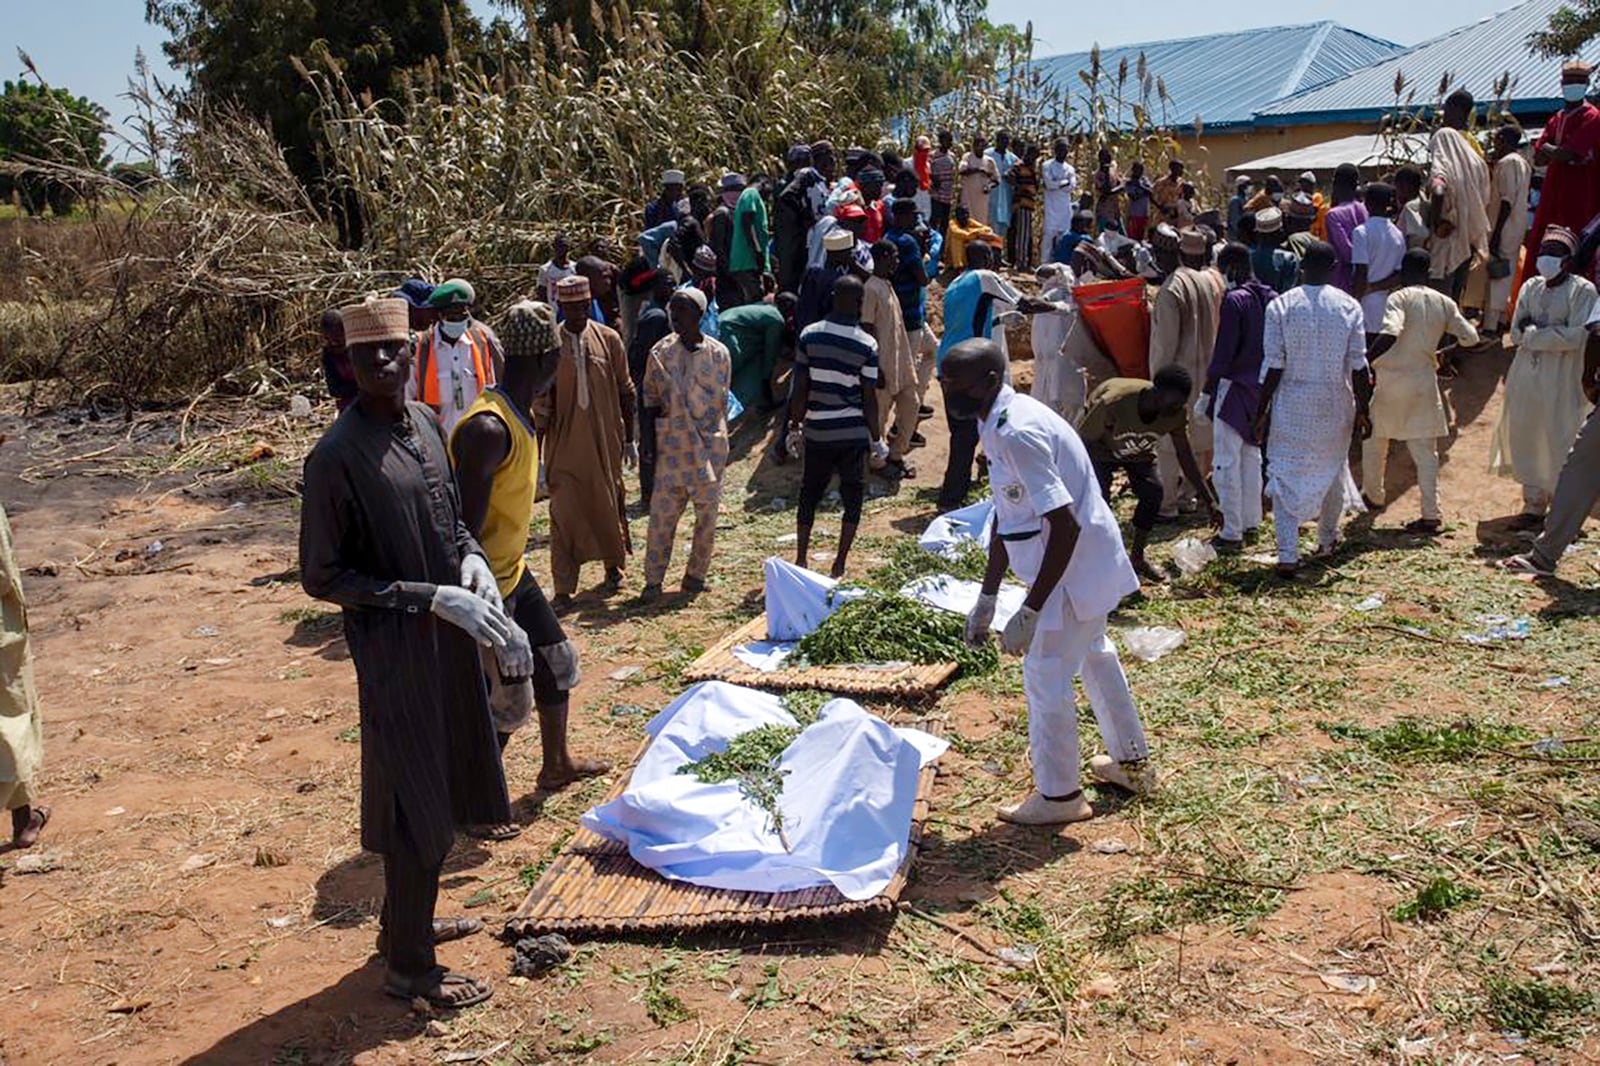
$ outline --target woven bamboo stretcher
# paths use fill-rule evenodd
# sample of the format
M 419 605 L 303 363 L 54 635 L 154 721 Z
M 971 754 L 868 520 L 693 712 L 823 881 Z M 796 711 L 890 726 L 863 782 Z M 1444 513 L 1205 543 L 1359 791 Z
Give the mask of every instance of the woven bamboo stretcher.
M 849 901 L 832 885 L 792 892 L 766 893 L 707 888 L 665 878 L 635 862 L 621 843 L 610 841 L 581 826 L 532 889 L 505 927 L 509 938 L 553 933 L 595 935 L 664 931 L 693 931 L 717 928 L 769 926 L 810 919 L 880 915 L 892 911 L 904 889 L 920 845 L 936 771 L 931 763 L 921 771 L 912 817 L 908 850 L 900 867 L 882 893 L 866 901 Z M 606 802 L 620 795 L 631 778 L 631 769 L 606 796 Z
M 717 679 L 749 687 L 780 690 L 814 689 L 842 694 L 923 697 L 932 693 L 952 679 L 960 667 L 955 663 L 888 665 L 843 665 L 790 668 L 767 672 L 749 666 L 733 655 L 733 649 L 739 645 L 768 639 L 767 619 L 764 613 L 714 643 L 683 672 L 683 679 L 693 682 Z

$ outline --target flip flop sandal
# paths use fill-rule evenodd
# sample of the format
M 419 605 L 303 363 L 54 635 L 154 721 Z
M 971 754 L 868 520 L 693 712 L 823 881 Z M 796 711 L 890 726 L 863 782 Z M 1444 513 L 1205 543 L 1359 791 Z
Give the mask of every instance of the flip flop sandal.
M 484 924 L 479 919 L 468 917 L 457 917 L 453 918 L 436 918 L 433 923 L 434 945 L 441 944 L 471 936 L 483 930 Z M 376 954 L 387 956 L 387 931 L 380 929 L 376 944 Z
M 489 826 L 479 826 L 471 827 L 466 830 L 467 835 L 475 839 L 491 841 L 506 841 L 518 838 L 523 831 L 521 826 L 510 824 Z
M 1554 576 L 1554 571 L 1542 568 L 1527 555 L 1514 555 L 1495 564 L 1498 569 L 1508 573 L 1546 577 Z
M 477 1005 L 491 998 L 493 989 L 477 979 L 450 971 L 442 967 L 437 967 L 428 973 L 410 981 L 389 976 L 385 981 L 384 990 L 387 995 L 406 1000 L 420 998 L 437 1010 L 457 1010 Z M 465 996 L 450 996 L 446 989 L 472 989 Z
M 38 840 L 44 829 L 49 823 L 52 813 L 52 808 L 48 806 L 31 806 L 29 824 L 22 832 L 13 835 L 13 847 L 20 850 L 32 847 Z M 26 842 L 22 840 L 23 835 L 31 833 L 32 839 Z

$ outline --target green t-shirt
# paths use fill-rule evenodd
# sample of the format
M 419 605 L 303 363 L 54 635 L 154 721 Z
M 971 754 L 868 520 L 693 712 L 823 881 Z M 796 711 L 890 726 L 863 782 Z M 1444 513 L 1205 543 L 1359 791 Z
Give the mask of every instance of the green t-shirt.
M 721 312 L 719 317 L 720 339 L 729 349 L 732 374 L 731 389 L 746 408 L 754 408 L 770 400 L 770 380 L 782 351 L 785 322 L 782 314 L 774 305 L 763 302 L 738 306 Z
M 1090 394 L 1078 422 L 1078 431 L 1092 460 L 1103 462 L 1155 462 L 1157 440 L 1174 432 L 1186 430 L 1188 425 L 1188 411 L 1186 406 L 1169 415 L 1158 414 L 1152 421 L 1145 421 L 1138 410 L 1139 396 L 1155 388 L 1151 381 L 1131 378 L 1112 378 L 1104 382 Z
M 768 239 L 768 217 L 766 204 L 761 195 L 759 187 L 753 185 L 745 189 L 737 201 L 732 216 L 732 236 L 728 267 L 729 272 L 748 271 L 764 272 L 766 268 L 766 247 Z M 753 247 L 747 232 L 749 225 L 747 218 L 752 218 L 759 247 Z

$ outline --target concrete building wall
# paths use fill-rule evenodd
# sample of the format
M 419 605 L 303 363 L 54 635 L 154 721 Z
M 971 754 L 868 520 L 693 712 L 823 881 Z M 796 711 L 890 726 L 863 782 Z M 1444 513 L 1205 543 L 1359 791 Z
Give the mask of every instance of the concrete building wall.
M 1228 169 L 1248 161 L 1349 136 L 1376 133 L 1376 123 L 1338 123 L 1239 130 L 1207 131 L 1198 139 L 1191 135 L 1181 138 L 1186 159 L 1191 169 L 1203 168 L 1210 182 L 1220 186 Z

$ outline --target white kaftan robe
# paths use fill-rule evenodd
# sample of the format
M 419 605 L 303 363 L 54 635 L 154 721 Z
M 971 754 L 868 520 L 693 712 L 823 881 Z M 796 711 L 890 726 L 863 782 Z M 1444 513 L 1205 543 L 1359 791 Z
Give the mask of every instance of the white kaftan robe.
M 1436 349 L 1441 336 L 1447 331 L 1468 347 L 1479 343 L 1477 331 L 1462 315 L 1457 304 L 1446 295 L 1425 285 L 1404 287 L 1389 294 L 1377 333 L 1396 337 L 1394 345 L 1373 364 L 1376 381 L 1371 407 L 1373 438 L 1387 440 L 1431 439 L 1445 436 L 1449 432 L 1446 413 L 1437 380 Z
M 1272 399 L 1267 449 L 1268 463 L 1267 493 L 1278 510 L 1301 520 L 1317 515 L 1331 489 L 1340 481 L 1354 482 L 1347 468 L 1356 408 L 1351 375 L 1366 367 L 1363 312 L 1359 301 L 1331 285 L 1304 285 L 1274 299 L 1266 309 L 1262 382 L 1272 369 L 1282 370 L 1282 379 Z
M 1053 311 L 1035 314 L 1030 325 L 1035 374 L 1032 395 L 1065 419 L 1075 423 L 1086 399 L 1084 372 L 1065 348 L 1068 336 L 1078 325 L 1077 309 L 1071 293 L 1073 282 L 1070 270 L 1066 270 L 1066 280 L 1050 284 L 1040 293 L 1040 299 L 1052 305 Z
M 1536 512 L 1542 511 L 1578 431 L 1591 407 L 1581 389 L 1587 331 L 1584 326 L 1596 307 L 1597 293 L 1592 283 L 1574 275 L 1553 288 L 1540 276 L 1525 281 L 1517 300 L 1512 335 L 1519 346 L 1507 376 L 1501 414 L 1491 447 L 1490 472 L 1514 479 L 1524 486 L 1526 501 Z

